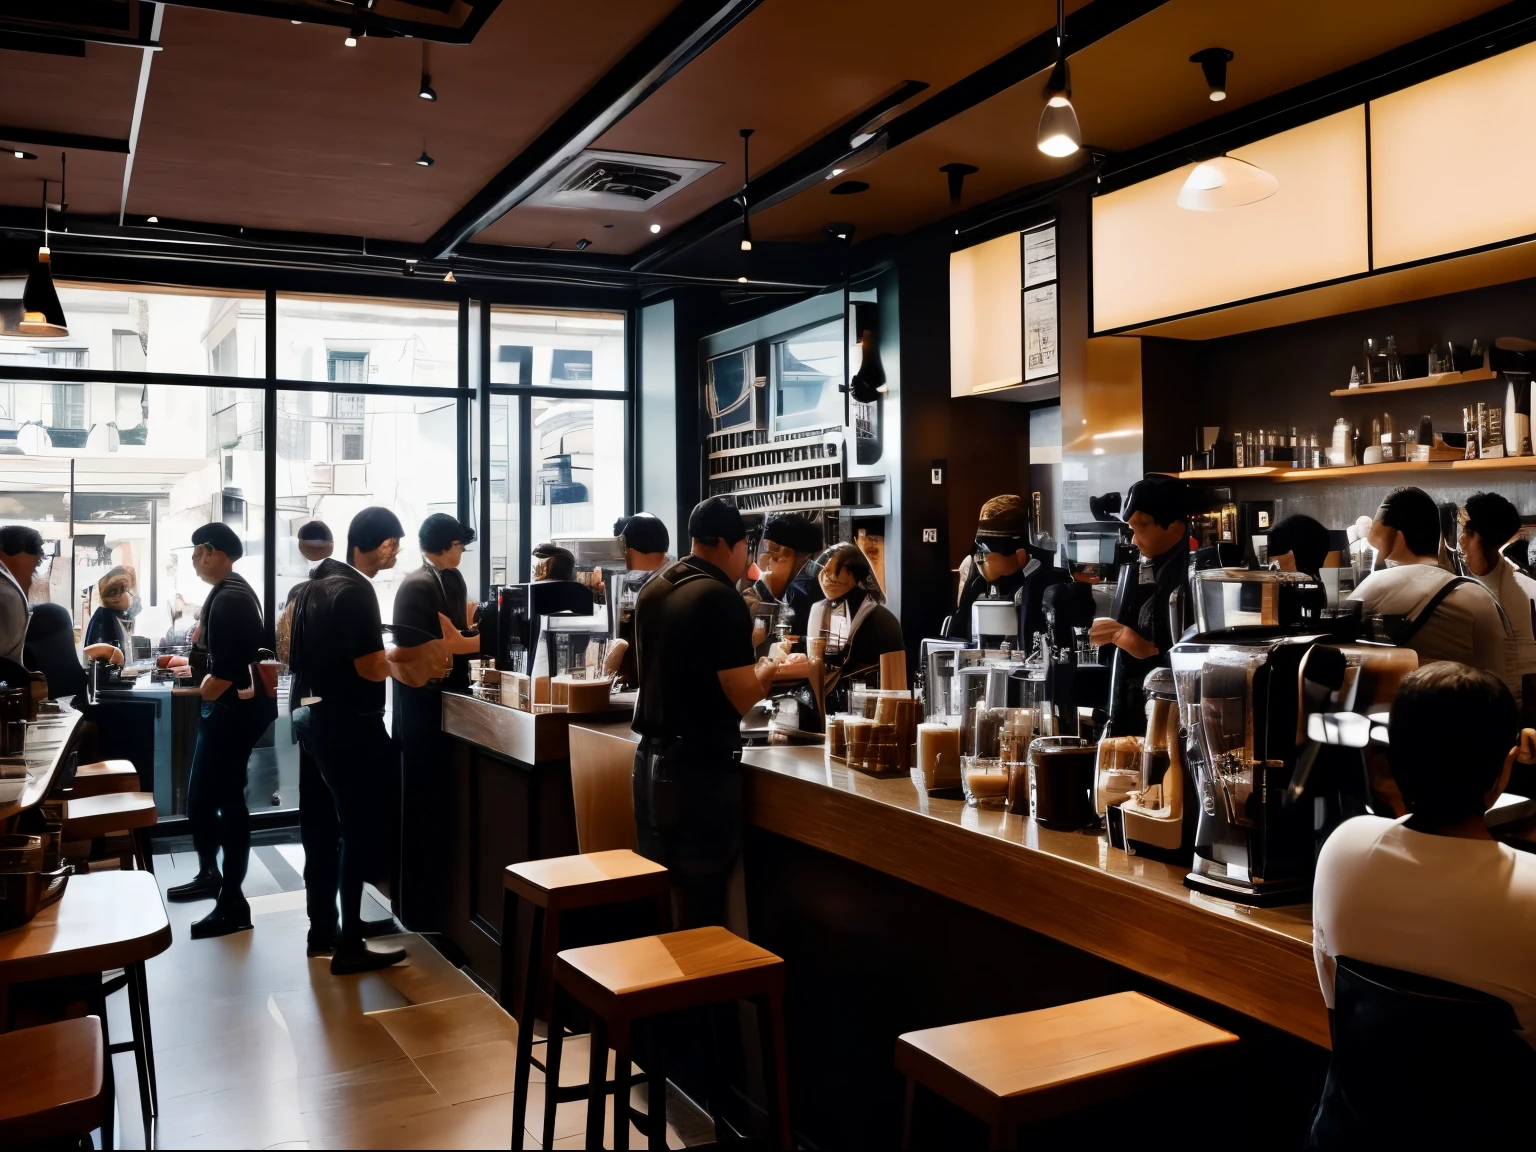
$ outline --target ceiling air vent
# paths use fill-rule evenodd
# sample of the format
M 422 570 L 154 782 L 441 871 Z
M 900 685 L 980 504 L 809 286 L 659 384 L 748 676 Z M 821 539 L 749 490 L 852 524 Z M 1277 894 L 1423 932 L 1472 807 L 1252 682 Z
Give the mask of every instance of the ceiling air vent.
M 559 169 L 526 203 L 546 207 L 597 209 L 608 211 L 647 211 L 718 166 L 718 162 L 588 150 L 581 153 Z

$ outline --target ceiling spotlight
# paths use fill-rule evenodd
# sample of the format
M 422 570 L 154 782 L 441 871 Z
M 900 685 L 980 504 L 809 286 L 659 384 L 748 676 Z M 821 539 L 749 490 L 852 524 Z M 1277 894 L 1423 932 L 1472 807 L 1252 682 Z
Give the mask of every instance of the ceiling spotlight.
M 457 283 L 451 267 L 444 277 L 444 282 L 449 283 Z
M 840 167 L 835 167 L 830 170 L 825 178 L 825 179 L 830 180 L 839 176 L 846 170 Z
M 748 278 L 744 275 L 737 277 L 737 282 L 742 284 L 748 283 Z
M 152 216 L 154 215 L 148 217 L 146 222 L 150 224 L 158 224 L 159 222 L 158 216 Z
M 404 258 L 406 264 L 410 265 L 414 265 L 418 263 L 418 258 Z
M 1193 211 L 1219 211 L 1254 203 L 1274 195 L 1279 189 L 1279 180 L 1266 170 L 1233 157 L 1222 155 L 1196 165 L 1189 174 L 1177 198 L 1178 207 Z
M 349 33 L 344 40 L 344 47 L 353 48 L 357 46 L 359 38 L 363 35 L 362 30 L 353 28 Z
M 12 151 L 13 157 L 18 160 L 37 160 L 36 154 L 17 149 Z
M 299 20 L 291 20 L 291 24 L 298 26 L 298 25 L 302 25 L 303 22 Z
M 1227 65 L 1234 57 L 1234 53 L 1224 48 L 1212 47 L 1195 53 L 1189 58 L 1190 62 L 1200 64 L 1209 89 L 1209 99 L 1214 102 L 1225 101 L 1227 94 Z
M 946 175 L 950 207 L 955 210 L 960 207 L 964 181 L 966 177 L 977 172 L 978 168 L 972 165 L 958 162 L 952 162 L 940 167 L 939 171 Z
M 436 102 L 438 98 L 436 93 L 431 84 L 431 80 L 430 76 L 423 74 L 420 82 L 419 97 L 430 102 Z
M 583 238 L 576 241 L 576 249 L 579 251 L 583 251 L 592 245 L 590 239 Z
M 649 231 L 653 234 L 659 234 L 661 230 L 661 225 L 658 223 L 652 223 L 649 227 Z
M 739 198 L 742 212 L 742 233 L 739 246 L 741 251 L 750 252 L 753 247 L 749 218 L 748 189 L 750 171 L 749 154 L 749 139 L 755 129 L 745 128 L 738 130 L 743 142 L 743 182 Z
M 1042 112 L 1037 135 L 1037 147 L 1044 154 L 1058 158 L 1071 156 L 1081 148 L 1081 131 L 1071 100 L 1070 76 L 1065 45 L 1065 0 L 1058 0 L 1058 57 L 1046 88 L 1046 105 Z
M 430 167 L 436 162 L 428 153 L 424 147 L 420 155 L 414 162 L 417 166 Z
M 825 231 L 828 236 L 838 241 L 846 242 L 850 240 L 855 230 L 855 224 L 844 222 L 834 222 L 826 225 Z

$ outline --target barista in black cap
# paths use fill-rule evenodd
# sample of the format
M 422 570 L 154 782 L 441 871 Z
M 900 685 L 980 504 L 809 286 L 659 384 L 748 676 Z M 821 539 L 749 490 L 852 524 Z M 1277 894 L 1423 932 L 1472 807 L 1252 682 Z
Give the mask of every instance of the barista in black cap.
M 394 734 L 400 743 L 402 763 L 400 881 L 396 909 L 412 931 L 441 931 L 449 888 L 449 854 L 442 851 L 442 830 L 453 826 L 453 792 L 447 785 L 443 766 L 449 763 L 448 739 L 442 731 L 442 696 L 445 689 L 462 692 L 468 689 L 468 659 L 479 650 L 480 637 L 468 633 L 469 609 L 465 582 L 458 569 L 466 546 L 477 535 L 452 516 L 440 513 L 426 517 L 417 536 L 424 563 L 401 582 L 395 597 L 393 631 L 397 646 L 406 649 L 440 639 L 453 660 L 443 676 L 417 688 L 403 683 L 394 686 Z
M 633 572 L 646 572 L 659 570 L 667 565 L 667 553 L 670 546 L 670 535 L 666 525 L 661 519 L 649 513 L 640 512 L 622 521 L 622 525 L 615 534 L 621 539 L 625 553 L 626 570 Z
M 635 612 L 636 648 L 640 685 L 633 726 L 641 738 L 633 766 L 633 792 L 640 852 L 670 869 L 674 926 L 679 929 L 724 924 L 729 879 L 742 850 L 745 828 L 744 778 L 740 762 L 740 718 L 769 693 L 774 663 L 754 660 L 750 615 L 736 587 L 750 565 L 745 526 L 738 510 L 721 498 L 701 502 L 690 515 L 691 554 L 657 573 L 642 589 Z
M 1188 493 L 1185 484 L 1171 477 L 1152 476 L 1133 484 L 1127 495 L 1124 515 L 1141 558 L 1137 571 L 1123 574 L 1117 589 L 1113 617 L 1097 618 L 1090 629 L 1090 642 L 1095 645 L 1114 645 L 1109 730 L 1114 735 L 1134 735 L 1144 727 L 1143 680 L 1153 668 L 1169 664 L 1168 653 L 1176 639 L 1169 618 L 1168 605 L 1172 594 L 1186 585 L 1189 564 Z
M 785 634 L 794 637 L 790 651 L 804 652 L 811 607 L 823 597 L 811 560 L 821 551 L 823 538 L 821 528 L 799 513 L 784 513 L 769 518 L 764 529 L 758 557 L 758 566 L 762 574 L 750 589 L 750 596 L 760 604 L 776 605 L 778 609 L 778 625 Z
M 667 566 L 670 535 L 665 522 L 652 514 L 641 512 L 629 517 L 620 517 L 615 523 L 614 532 L 625 552 L 625 570 L 607 576 L 608 592 L 618 606 L 615 642 L 609 656 L 610 668 L 616 672 L 618 687 L 631 689 L 638 685 L 638 673 L 633 643 L 633 610 L 640 590 L 653 573 Z
M 192 534 L 192 564 L 200 579 L 214 587 L 205 601 L 193 639 L 193 674 L 201 674 L 201 712 L 187 795 L 187 815 L 199 861 L 197 878 L 167 891 L 172 900 L 218 895 L 213 912 L 190 926 L 193 939 L 222 935 L 251 928 L 250 907 L 242 891 L 250 850 L 249 815 L 245 800 L 248 758 L 256 741 L 277 716 L 276 700 L 258 676 L 252 676 L 264 638 L 260 597 L 231 566 L 243 553 L 242 541 L 228 525 L 216 522 L 203 525 Z M 223 855 L 222 877 L 218 862 L 220 848 Z
M 983 504 L 977 527 L 973 553 L 962 563 L 960 601 L 944 635 L 955 639 L 976 640 L 972 632 L 972 605 L 981 598 L 1013 598 L 1022 591 L 1021 642 L 1031 645 L 1034 634 L 1046 629 L 1042 606 L 1045 587 L 1070 581 L 1070 574 L 1054 565 L 1054 554 L 1031 544 L 1028 506 L 1019 496 L 1010 494 L 993 497 Z M 1032 560 L 1040 561 L 1033 572 L 1027 571 Z

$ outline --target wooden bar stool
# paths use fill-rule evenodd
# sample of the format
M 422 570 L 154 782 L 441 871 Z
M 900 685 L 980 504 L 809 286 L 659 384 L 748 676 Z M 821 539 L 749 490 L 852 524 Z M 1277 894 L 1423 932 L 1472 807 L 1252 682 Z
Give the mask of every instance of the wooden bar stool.
M 129 837 L 122 851 L 116 852 L 125 871 L 134 863 L 143 871 L 154 873 L 147 830 L 157 824 L 158 816 L 153 794 L 143 792 L 115 792 L 68 801 L 61 837 L 63 843 L 91 842 L 125 834 Z
M 1131 1093 L 1147 1083 L 1177 1071 L 1177 1057 L 1238 1041 L 1236 1036 L 1139 993 L 1125 992 L 1045 1009 L 906 1033 L 897 1039 L 895 1067 L 908 1078 L 902 1147 L 910 1147 L 915 1088 L 919 1084 L 989 1124 L 993 1149 L 1017 1148 L 1019 1127 Z
M 77 800 L 113 793 L 137 792 L 141 790 L 137 771 L 130 760 L 115 759 L 80 765 L 77 769 L 73 780 L 71 796 Z
M 0 1034 L 0 1146 L 9 1147 L 69 1137 L 82 1137 L 89 1147 L 88 1134 L 99 1127 L 105 1134 L 110 1127 L 109 1104 L 104 1078 L 103 1030 L 99 1018 L 88 1016 Z
M 535 1021 L 541 1004 L 554 993 L 553 971 L 560 946 L 562 915 L 573 910 L 653 900 L 657 928 L 665 924 L 670 890 L 667 870 L 635 852 L 623 849 L 523 862 L 506 868 L 502 939 L 501 1004 L 518 1019 L 514 1088 L 512 1149 L 523 1148 Z M 559 1084 L 559 1057 L 563 1036 L 551 1014 L 546 1061 L 546 1107 L 543 1147 L 551 1146 L 556 1104 L 580 1098 L 584 1089 L 574 1085 L 562 1094 Z M 533 911 L 532 932 L 522 968 L 524 986 L 520 1013 L 512 1001 L 515 976 L 512 962 L 519 900 L 527 902 Z M 598 1079 L 606 1083 L 606 1071 Z
M 783 1149 L 791 1147 L 783 1006 L 786 968 L 782 959 L 720 927 L 706 927 L 559 952 L 555 967 L 556 983 L 593 1014 L 589 1075 L 586 1147 L 603 1148 L 605 1084 L 608 1049 L 615 1051 L 614 1149 L 627 1149 L 630 1119 L 641 1121 L 651 1148 L 665 1148 L 665 1077 L 660 1060 L 660 1044 L 655 1044 L 645 1071 L 650 1087 L 648 1115 L 641 1116 L 629 1109 L 633 1025 L 671 1013 L 744 999 L 753 1000 L 766 1015 L 763 1029 L 763 1066 L 768 1089 L 771 1129 Z

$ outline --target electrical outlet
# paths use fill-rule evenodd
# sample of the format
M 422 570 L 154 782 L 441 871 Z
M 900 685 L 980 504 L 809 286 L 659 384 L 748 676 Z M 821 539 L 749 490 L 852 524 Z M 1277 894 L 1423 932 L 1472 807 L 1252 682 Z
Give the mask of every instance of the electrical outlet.
M 931 471 L 931 483 L 934 485 L 942 485 L 943 481 L 943 468 L 933 468 Z
M 936 528 L 924 528 L 922 531 L 922 539 L 924 543 L 935 544 L 938 542 L 938 532 Z

